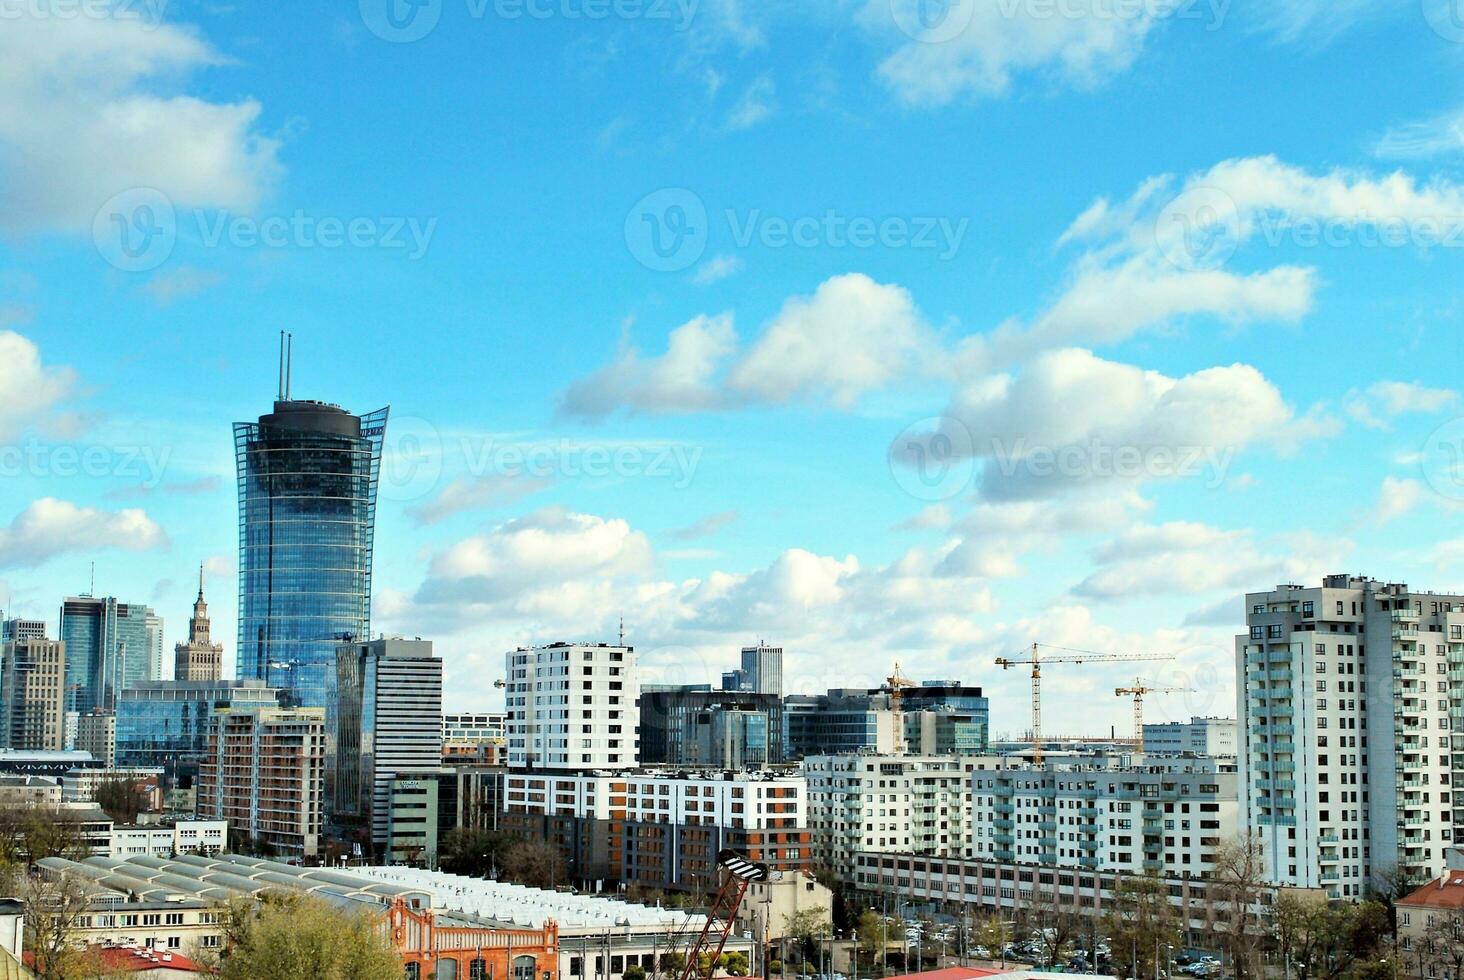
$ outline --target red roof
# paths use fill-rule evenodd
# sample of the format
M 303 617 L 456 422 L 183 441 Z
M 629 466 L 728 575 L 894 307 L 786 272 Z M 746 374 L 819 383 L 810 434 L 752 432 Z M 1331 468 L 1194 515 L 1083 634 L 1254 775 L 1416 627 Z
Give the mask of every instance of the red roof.
M 886 978 L 886 980 L 976 980 L 982 978 L 1000 975 L 1004 971 L 989 969 L 962 967 L 950 967 L 916 974 L 908 974 L 895 977 Z
M 1443 877 L 1419 888 L 1395 903 L 1401 906 L 1444 908 L 1458 910 L 1464 909 L 1464 870 L 1448 870 Z
M 202 974 L 211 972 L 207 967 L 180 954 L 161 950 L 152 950 L 129 947 L 93 946 L 92 950 L 98 954 L 102 968 L 108 973 L 171 970 Z M 34 967 L 34 955 L 27 951 L 24 955 L 26 966 Z

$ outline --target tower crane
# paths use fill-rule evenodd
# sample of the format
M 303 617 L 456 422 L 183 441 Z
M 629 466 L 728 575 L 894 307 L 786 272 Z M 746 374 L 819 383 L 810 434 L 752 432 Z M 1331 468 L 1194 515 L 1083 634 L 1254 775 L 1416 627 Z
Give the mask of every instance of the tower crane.
M 1133 686 L 1115 688 L 1115 696 L 1132 696 L 1134 707 L 1134 737 L 1138 748 L 1142 751 L 1143 739 L 1143 700 L 1146 694 L 1193 693 L 1196 689 L 1181 687 L 1152 687 L 1145 685 L 1142 679 L 1136 679 Z
M 735 922 L 738 910 L 751 883 L 769 879 L 770 871 L 766 864 L 751 861 L 746 855 L 729 849 L 718 852 L 716 862 L 722 874 L 722 882 L 706 914 L 706 918 L 698 937 L 691 943 L 678 980 L 710 980 Z M 704 956 L 708 963 L 704 977 L 702 964 Z
M 916 686 L 915 682 L 903 674 L 899 662 L 895 662 L 892 674 L 886 678 L 886 684 L 890 691 L 895 740 L 894 745 L 896 755 L 904 753 L 906 746 L 905 731 L 901 705 L 902 690 Z
M 1136 655 L 1112 654 L 1057 646 L 1033 642 L 1027 659 L 997 658 L 995 663 L 1004 669 L 1026 665 L 1031 665 L 1031 682 L 1033 761 L 1038 766 L 1042 761 L 1040 681 L 1042 664 L 1073 664 L 1169 660 L 1174 659 L 1174 654 Z M 1043 657 L 1043 649 L 1056 651 L 1066 655 Z

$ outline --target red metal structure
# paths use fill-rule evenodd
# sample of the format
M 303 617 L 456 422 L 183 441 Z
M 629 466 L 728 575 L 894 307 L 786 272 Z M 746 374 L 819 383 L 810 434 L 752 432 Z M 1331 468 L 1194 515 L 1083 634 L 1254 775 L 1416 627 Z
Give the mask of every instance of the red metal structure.
M 679 980 L 711 980 L 729 935 L 734 925 L 738 910 L 751 882 L 766 880 L 770 874 L 767 865 L 753 862 L 734 850 L 722 850 L 717 857 L 717 864 L 724 873 L 722 883 L 707 912 L 707 920 L 689 952 Z M 701 971 L 701 957 L 709 953 L 709 963 L 705 975 Z

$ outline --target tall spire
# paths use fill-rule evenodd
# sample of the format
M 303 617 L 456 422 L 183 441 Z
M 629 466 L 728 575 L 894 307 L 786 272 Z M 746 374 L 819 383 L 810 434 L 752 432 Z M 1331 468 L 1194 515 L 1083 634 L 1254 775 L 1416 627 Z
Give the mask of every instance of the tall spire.
M 204 563 L 200 561 L 199 572 L 199 580 L 198 599 L 202 601 L 204 590 Z

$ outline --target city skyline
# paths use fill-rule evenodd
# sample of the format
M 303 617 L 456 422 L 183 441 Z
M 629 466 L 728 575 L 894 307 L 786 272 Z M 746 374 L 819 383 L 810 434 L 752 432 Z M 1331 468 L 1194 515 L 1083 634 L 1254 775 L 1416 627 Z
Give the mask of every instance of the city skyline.
M 250 11 L 167 5 L 157 22 L 7 19 L 0 56 L 33 82 L 0 96 L 24 124 L 0 125 L 11 196 L 0 224 L 0 375 L 10 393 L 0 414 L 0 598 L 10 615 L 52 619 L 62 599 L 89 590 L 156 609 L 173 642 L 184 638 L 200 560 L 228 677 L 238 668 L 238 524 L 229 426 L 268 405 L 280 328 L 295 333 L 295 390 L 358 411 L 389 403 L 375 546 L 371 632 L 430 638 L 443 658 L 448 709 L 496 708 L 504 652 L 559 641 L 615 642 L 622 618 L 647 682 L 713 682 L 759 637 L 786 650 L 785 692 L 877 685 L 897 659 L 914 678 L 954 678 L 987 692 L 996 734 L 1026 729 L 1027 679 L 992 664 L 1036 641 L 1114 652 L 1176 653 L 1143 680 L 1204 693 L 1153 698 L 1151 721 L 1233 710 L 1233 638 L 1246 630 L 1243 594 L 1347 572 L 1455 591 L 1464 540 L 1451 531 L 1464 491 L 1449 453 L 1464 443 L 1457 378 L 1459 253 L 1450 240 L 1464 210 L 1458 92 L 1438 83 L 1464 56 L 1439 3 L 1226 3 L 1045 20 L 1020 2 L 1009 19 L 912 40 L 912 3 L 835 4 L 824 10 L 706 0 L 662 8 L 674 18 L 538 19 L 443 2 L 415 40 L 359 4 L 340 11 Z M 1135 673 L 1116 664 L 1045 676 L 1051 718 L 1081 717 L 1087 732 L 1128 731 L 1130 703 L 1101 694 Z M 157 111 L 146 155 L 100 124 L 46 69 L 67 59 L 110 106 L 131 98 Z M 172 97 L 191 99 L 218 155 L 201 157 L 162 109 Z M 111 236 L 113 220 L 148 214 L 172 229 L 167 249 Z M 321 63 L 353 80 L 327 92 L 309 83 Z M 449 85 L 467 85 L 472 105 L 439 102 Z M 1390 51 L 1388 72 L 1357 70 Z

